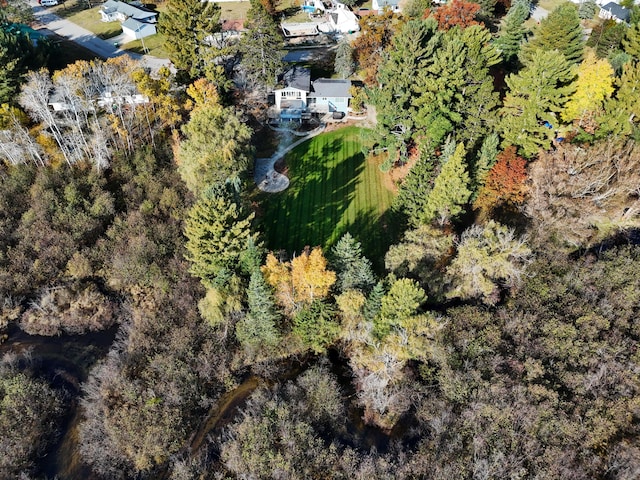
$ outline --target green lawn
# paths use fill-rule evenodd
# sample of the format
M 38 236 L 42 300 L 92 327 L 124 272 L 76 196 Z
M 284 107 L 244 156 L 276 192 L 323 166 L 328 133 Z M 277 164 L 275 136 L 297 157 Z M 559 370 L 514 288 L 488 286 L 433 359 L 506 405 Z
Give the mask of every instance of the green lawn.
M 288 253 L 300 252 L 307 245 L 329 247 L 343 234 L 348 231 L 362 243 L 364 252 L 378 267 L 382 267 L 382 258 L 388 247 L 395 240 L 399 229 L 392 220 L 389 210 L 394 194 L 383 185 L 383 175 L 375 161 L 365 159 L 361 151 L 360 128 L 348 127 L 333 132 L 322 134 L 302 144 L 288 154 L 286 160 L 291 183 L 289 189 L 277 194 L 262 194 L 261 201 L 263 216 L 263 230 L 266 236 L 267 247 L 272 250 L 286 249 Z
M 77 11 L 65 17 L 70 21 L 92 32 L 97 36 L 103 39 L 107 39 L 118 35 L 123 31 L 119 22 L 102 22 L 99 12 L 99 7 L 93 7 L 95 8 Z
M 169 54 L 164 47 L 165 37 L 159 33 L 148 37 L 144 38 L 144 46 L 146 49 L 146 53 L 144 50 L 142 44 L 142 40 L 137 40 L 123 44 L 120 48 L 137 53 L 146 54 L 160 58 L 168 58 Z

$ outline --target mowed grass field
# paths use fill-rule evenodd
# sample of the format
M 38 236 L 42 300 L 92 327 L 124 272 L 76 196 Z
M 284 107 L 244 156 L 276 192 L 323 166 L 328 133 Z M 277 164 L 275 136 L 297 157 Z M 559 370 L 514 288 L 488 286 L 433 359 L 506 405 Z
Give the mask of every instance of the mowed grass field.
M 322 134 L 298 146 L 286 156 L 290 186 L 286 191 L 276 194 L 262 194 L 261 199 L 262 222 L 268 248 L 275 251 L 285 249 L 289 254 L 298 253 L 306 246 L 321 246 L 328 249 L 348 230 L 362 244 L 364 252 L 378 267 L 382 267 L 384 254 L 391 243 L 395 241 L 399 229 L 389 211 L 394 195 L 384 184 L 384 174 L 378 169 L 378 162 L 366 159 L 362 152 L 361 129 L 353 126 Z

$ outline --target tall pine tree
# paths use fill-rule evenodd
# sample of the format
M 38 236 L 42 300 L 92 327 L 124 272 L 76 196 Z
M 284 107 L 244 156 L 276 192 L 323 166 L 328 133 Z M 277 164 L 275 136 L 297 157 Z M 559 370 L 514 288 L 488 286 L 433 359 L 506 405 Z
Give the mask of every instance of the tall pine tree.
M 190 272 L 199 277 L 205 286 L 218 288 L 225 284 L 239 267 L 239 259 L 251 240 L 255 241 L 255 235 L 251 230 L 251 225 L 254 215 L 244 211 L 231 188 L 227 185 L 218 185 L 207 190 L 189 211 L 185 224 L 186 246 L 187 252 L 186 257 L 191 263 Z
M 242 57 L 241 66 L 245 74 L 248 86 L 252 88 L 271 88 L 276 84 L 278 75 L 282 73 L 284 66 L 283 59 L 283 41 L 277 25 L 260 0 L 251 0 L 251 7 L 247 15 L 246 30 L 241 37 L 239 46 Z
M 371 262 L 367 258 L 363 256 L 360 242 L 358 242 L 347 232 L 334 246 L 331 251 L 332 263 L 336 270 L 337 274 L 337 284 L 339 289 L 343 292 L 349 289 L 356 289 L 367 291 L 375 284 L 375 277 L 373 273 Z
M 568 1 L 555 8 L 535 29 L 533 37 L 522 46 L 520 57 L 523 63 L 530 62 L 537 50 L 550 51 L 557 50 L 564 55 L 569 64 L 578 64 L 582 59 L 585 44 L 583 40 L 584 34 L 580 22 L 576 6 Z
M 176 68 L 185 72 L 192 78 L 197 78 L 203 76 L 205 71 L 205 61 L 209 56 L 207 52 L 211 48 L 206 40 L 208 36 L 220 31 L 220 8 L 217 3 L 198 0 L 169 0 L 166 13 L 161 16 L 159 22 L 159 30 L 166 38 L 164 46 Z
M 236 324 L 236 337 L 246 350 L 253 351 L 260 349 L 262 347 L 272 347 L 278 344 L 280 340 L 280 334 L 277 327 L 277 323 L 281 318 L 277 311 L 273 295 L 261 272 L 258 270 L 252 274 L 247 291 L 247 301 L 249 310 L 246 316 Z
M 465 158 L 466 152 L 464 146 L 461 142 L 456 146 L 455 150 L 449 157 L 445 159 L 440 172 L 435 180 L 433 188 L 428 195 L 424 210 L 421 216 L 421 223 L 428 224 L 436 220 L 442 224 L 454 219 L 463 213 L 471 195 L 469 187 L 470 181 Z
M 520 0 L 513 3 L 507 14 L 504 18 L 499 31 L 499 36 L 495 43 L 496 47 L 502 54 L 503 60 L 508 63 L 515 59 L 519 52 L 521 45 L 525 38 L 526 30 L 524 26 L 524 22 L 529 16 L 530 8 L 530 4 L 528 0 Z
M 377 109 L 378 131 L 382 144 L 399 150 L 401 159 L 407 155 L 407 144 L 412 138 L 414 131 L 414 114 L 413 101 L 415 94 L 414 89 L 416 72 L 422 69 L 426 61 L 434 54 L 437 43 L 435 21 L 431 19 L 426 21 L 422 20 L 412 20 L 406 23 L 393 39 L 392 45 L 387 52 L 385 61 L 380 65 L 378 75 L 378 88 L 371 91 L 371 96 Z
M 526 157 L 530 157 L 537 153 L 540 148 L 548 149 L 554 137 L 554 128 L 558 122 L 556 114 L 560 112 L 574 88 L 571 83 L 575 76 L 575 67 L 569 64 L 563 55 L 557 51 L 547 51 L 537 50 L 519 73 L 510 75 L 506 80 L 509 90 L 505 98 L 501 112 L 500 128 L 504 146 L 513 145 L 519 147 L 520 153 Z

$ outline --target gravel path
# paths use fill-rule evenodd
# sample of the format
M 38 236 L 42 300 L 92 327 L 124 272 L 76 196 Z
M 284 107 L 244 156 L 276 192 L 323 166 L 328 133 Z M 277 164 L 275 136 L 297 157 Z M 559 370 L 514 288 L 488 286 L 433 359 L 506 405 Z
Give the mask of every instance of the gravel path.
M 254 180 L 260 190 L 270 193 L 275 193 L 280 192 L 288 188 L 290 182 L 288 177 L 276 171 L 274 168 L 275 163 L 286 155 L 290 151 L 307 140 L 316 136 L 324 131 L 326 125 L 321 126 L 310 132 L 305 136 L 284 148 L 280 149 L 269 158 L 258 158 L 255 160 L 254 175 Z

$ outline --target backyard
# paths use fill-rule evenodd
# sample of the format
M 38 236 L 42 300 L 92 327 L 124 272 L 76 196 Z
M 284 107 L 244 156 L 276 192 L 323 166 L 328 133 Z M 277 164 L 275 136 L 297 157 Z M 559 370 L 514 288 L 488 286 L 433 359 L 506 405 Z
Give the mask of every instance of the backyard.
M 291 181 L 289 189 L 277 194 L 263 194 L 261 198 L 263 229 L 265 233 L 267 247 L 273 250 L 285 249 L 289 253 L 298 253 L 306 246 L 317 246 L 330 247 L 343 234 L 348 231 L 362 243 L 364 252 L 378 267 L 382 267 L 382 258 L 389 245 L 396 239 L 398 228 L 389 209 L 395 194 L 384 185 L 384 175 L 378 167 L 379 163 L 373 159 L 366 159 L 362 151 L 361 128 L 348 127 L 320 135 L 298 146 L 286 156 L 287 174 Z

